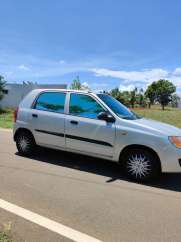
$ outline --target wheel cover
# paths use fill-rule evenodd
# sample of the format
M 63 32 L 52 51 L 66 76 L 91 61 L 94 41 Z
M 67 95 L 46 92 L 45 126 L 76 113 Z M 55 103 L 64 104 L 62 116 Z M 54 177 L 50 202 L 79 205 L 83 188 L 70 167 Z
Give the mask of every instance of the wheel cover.
M 128 172 L 137 177 L 143 178 L 144 177 L 148 176 L 151 170 L 150 161 L 145 155 L 146 154 L 134 154 L 129 157 L 128 160 L 127 166 Z
M 28 137 L 22 136 L 21 136 L 18 141 L 19 145 L 21 149 L 21 150 L 25 152 L 29 147 L 30 145 L 30 141 L 26 138 Z

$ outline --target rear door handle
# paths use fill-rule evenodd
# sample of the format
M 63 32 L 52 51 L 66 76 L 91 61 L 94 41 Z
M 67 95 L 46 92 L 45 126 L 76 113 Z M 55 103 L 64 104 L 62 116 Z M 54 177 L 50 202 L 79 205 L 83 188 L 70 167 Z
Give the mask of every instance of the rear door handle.
M 36 114 L 32 114 L 33 119 L 34 118 L 38 118 L 38 115 Z
M 78 121 L 72 120 L 71 119 L 70 123 L 76 125 L 78 125 Z

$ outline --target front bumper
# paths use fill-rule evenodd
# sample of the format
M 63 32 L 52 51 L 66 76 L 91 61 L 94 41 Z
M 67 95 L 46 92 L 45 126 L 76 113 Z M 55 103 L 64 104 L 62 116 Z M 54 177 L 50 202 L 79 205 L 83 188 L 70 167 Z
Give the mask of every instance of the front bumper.
M 169 146 L 160 153 L 162 154 L 159 154 L 161 162 L 162 172 L 181 172 L 181 149 L 179 149 L 173 146 L 174 145 L 169 145 Z

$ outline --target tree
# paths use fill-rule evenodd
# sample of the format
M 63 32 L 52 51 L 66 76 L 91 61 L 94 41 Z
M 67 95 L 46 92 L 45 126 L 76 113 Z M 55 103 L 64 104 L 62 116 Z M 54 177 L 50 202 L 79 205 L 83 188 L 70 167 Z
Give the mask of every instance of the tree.
M 146 105 L 146 101 L 143 88 L 139 89 L 139 92 L 137 92 L 136 99 L 137 99 L 136 101 L 137 105 L 138 103 L 140 107 L 145 107 Z
M 83 89 L 82 88 L 82 86 L 78 75 L 76 78 L 77 79 L 74 79 L 70 87 L 70 89 L 79 90 Z
M 156 84 L 156 94 L 158 102 L 161 104 L 162 108 L 163 111 L 166 105 L 167 106 L 172 99 L 172 94 L 176 92 L 176 88 L 173 84 L 173 83 L 168 80 L 160 79 L 162 80 L 157 81 Z
M 149 100 L 148 101 L 149 108 L 151 108 L 151 105 L 153 105 L 156 99 L 156 91 L 157 85 L 156 87 L 156 82 L 154 82 L 150 85 L 149 85 L 145 93 L 145 97 Z
M 142 89 L 141 88 L 138 93 L 138 89 L 136 88 L 132 91 L 120 91 L 119 88 L 115 88 L 111 90 L 110 95 L 111 95 L 119 101 L 126 106 L 134 108 L 136 103 L 137 104 L 144 108 L 146 101 L 144 95 L 144 90 Z
M 6 82 L 3 76 L 0 75 L 0 100 L 2 100 L 4 95 L 3 92 Z
M 125 106 L 130 107 L 130 102 L 131 96 L 129 91 L 124 91 L 120 93 L 120 102 L 125 105 Z
M 117 87 L 113 89 L 112 89 L 110 93 L 111 96 L 120 101 L 120 94 L 121 94 L 118 87 Z
M 134 90 L 130 92 L 130 103 L 132 108 L 134 108 L 136 102 L 137 96 L 137 91 L 138 91 L 136 87 Z
M 181 99 L 176 93 L 172 95 L 172 98 L 171 103 L 172 107 L 176 107 L 177 108 Z
M 125 91 L 121 92 L 118 87 L 113 89 L 112 89 L 109 94 L 119 101 L 120 102 L 125 105 L 128 106 L 130 105 L 130 93 L 127 91 Z
M 165 106 L 167 106 L 172 99 L 172 95 L 176 90 L 176 88 L 171 81 L 162 79 L 155 82 L 154 82 L 149 86 L 148 87 L 145 94 L 147 98 L 148 97 L 150 101 L 149 107 L 150 105 L 151 107 L 151 103 L 152 105 L 154 101 L 158 101 L 161 105 L 162 106 L 162 110 L 164 110 Z

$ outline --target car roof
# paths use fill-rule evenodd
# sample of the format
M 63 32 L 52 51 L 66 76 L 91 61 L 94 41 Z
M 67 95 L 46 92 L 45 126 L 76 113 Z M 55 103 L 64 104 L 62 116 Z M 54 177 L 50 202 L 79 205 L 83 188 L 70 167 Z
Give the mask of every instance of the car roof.
M 57 92 L 55 91 L 61 92 L 59 91 L 64 92 L 68 92 L 83 93 L 87 93 L 85 94 L 89 93 L 93 93 L 96 94 L 94 92 L 87 90 L 81 90 L 67 89 L 35 89 L 37 93 L 38 92 L 43 92 L 50 91 Z
M 87 94 L 91 94 L 96 97 L 97 93 L 86 90 L 81 90 L 65 89 L 35 89 L 33 90 L 28 94 L 26 96 L 21 102 L 19 106 L 20 107 L 25 107 L 29 108 L 32 104 L 32 99 L 35 100 L 39 94 L 43 93 L 44 92 L 58 92 L 75 93 L 79 93 L 83 94 L 83 93 Z

